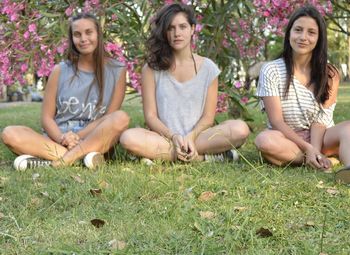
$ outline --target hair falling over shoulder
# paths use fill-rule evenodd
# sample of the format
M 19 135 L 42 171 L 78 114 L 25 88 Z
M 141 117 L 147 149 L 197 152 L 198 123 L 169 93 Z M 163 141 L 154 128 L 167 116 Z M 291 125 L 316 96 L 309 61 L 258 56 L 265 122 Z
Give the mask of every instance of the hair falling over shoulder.
M 175 15 L 179 13 L 185 13 L 188 22 L 191 26 L 196 24 L 196 21 L 194 11 L 191 6 L 179 3 L 173 3 L 175 4 L 166 5 L 161 8 L 157 13 L 154 19 L 151 24 L 151 30 L 150 35 L 146 43 L 146 47 L 147 51 L 146 61 L 150 68 L 157 70 L 168 70 L 173 62 L 173 51 L 171 47 L 168 42 L 167 35 L 167 31 Z

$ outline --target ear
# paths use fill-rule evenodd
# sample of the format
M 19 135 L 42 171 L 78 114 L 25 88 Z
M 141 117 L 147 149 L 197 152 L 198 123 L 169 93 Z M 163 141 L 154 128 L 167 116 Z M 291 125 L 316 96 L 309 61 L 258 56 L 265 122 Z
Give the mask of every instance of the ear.
M 191 27 L 191 36 L 193 36 L 195 31 L 195 25 L 194 23 Z

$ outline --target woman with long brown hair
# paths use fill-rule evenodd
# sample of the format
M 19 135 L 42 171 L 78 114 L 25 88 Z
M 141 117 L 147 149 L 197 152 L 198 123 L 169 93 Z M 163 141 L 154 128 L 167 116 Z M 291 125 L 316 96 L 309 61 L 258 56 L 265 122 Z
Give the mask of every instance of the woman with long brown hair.
M 266 160 L 275 165 L 294 164 L 299 165 L 305 163 L 319 170 L 328 170 L 333 166 L 327 156 L 338 155 L 343 164 L 348 167 L 350 166 L 350 122 L 346 121 L 335 125 L 333 119 L 333 112 L 335 107 L 340 78 L 338 70 L 332 65 L 327 62 L 327 33 L 325 21 L 317 9 L 309 4 L 296 10 L 291 16 L 285 32 L 284 47 L 281 58 L 267 63 L 261 69 L 257 95 L 261 97 L 263 105 L 268 117 L 268 128 L 262 132 L 256 137 L 255 144 Z M 337 172 L 336 179 L 350 184 L 350 170 Z
M 127 128 L 129 120 L 127 114 L 119 110 L 125 95 L 125 79 L 126 71 L 123 64 L 106 56 L 104 49 L 101 27 L 95 16 L 87 13 L 82 13 L 71 18 L 68 36 L 69 40 L 68 59 L 56 65 L 50 75 L 46 86 L 42 109 L 41 121 L 44 134 L 40 134 L 28 127 L 22 126 L 7 126 L 2 133 L 2 140 L 13 152 L 19 155 L 14 162 L 14 167 L 19 170 L 48 165 L 55 167 L 69 165 L 84 157 L 84 164 L 91 169 L 103 161 L 103 154 L 109 150 L 118 140 L 121 133 Z
M 147 62 L 142 71 L 142 93 L 144 116 L 149 129 L 137 128 L 126 130 L 120 138 L 121 145 L 133 154 L 150 159 L 176 160 L 187 161 L 236 159 L 237 155 L 235 149 L 243 144 L 249 134 L 249 128 L 243 120 L 229 120 L 213 127 L 216 108 L 218 88 L 218 76 L 220 71 L 214 62 L 208 58 L 193 53 L 191 48 L 192 38 L 196 23 L 194 12 L 190 6 L 178 3 L 174 3 L 161 8 L 153 21 L 151 34 L 147 42 Z

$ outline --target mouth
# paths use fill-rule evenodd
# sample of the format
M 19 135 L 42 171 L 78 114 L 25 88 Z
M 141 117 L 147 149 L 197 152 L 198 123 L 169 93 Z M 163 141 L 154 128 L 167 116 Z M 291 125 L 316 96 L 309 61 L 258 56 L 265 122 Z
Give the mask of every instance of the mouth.
M 309 46 L 307 44 L 299 43 L 297 43 L 298 47 L 303 48 Z

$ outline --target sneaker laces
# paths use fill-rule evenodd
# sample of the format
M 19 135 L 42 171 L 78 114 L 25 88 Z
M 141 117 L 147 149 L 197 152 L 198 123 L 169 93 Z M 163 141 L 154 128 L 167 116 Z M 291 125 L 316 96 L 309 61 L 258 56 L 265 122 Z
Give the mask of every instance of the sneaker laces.
M 30 158 L 26 159 L 27 163 L 27 168 L 31 169 L 40 167 L 49 166 L 51 165 L 51 161 L 45 160 L 39 158 L 33 157 L 34 158 Z

